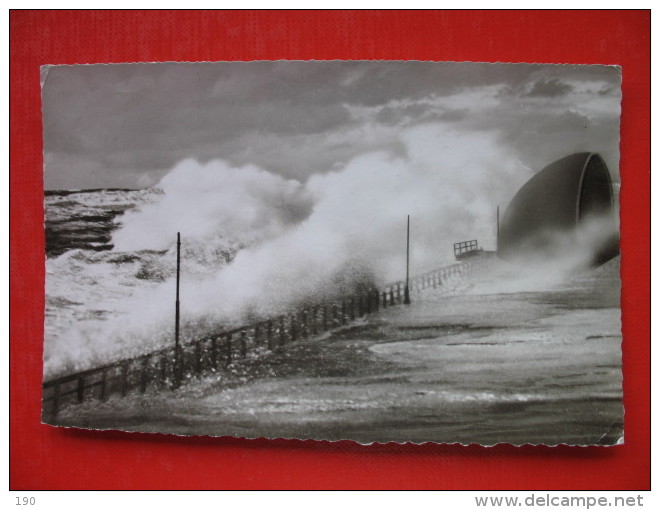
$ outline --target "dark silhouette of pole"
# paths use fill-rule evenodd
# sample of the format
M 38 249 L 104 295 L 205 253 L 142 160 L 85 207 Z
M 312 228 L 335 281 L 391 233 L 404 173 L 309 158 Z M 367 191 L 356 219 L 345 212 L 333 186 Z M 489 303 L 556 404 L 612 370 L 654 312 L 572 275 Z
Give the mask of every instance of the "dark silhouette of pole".
M 175 315 L 175 347 L 174 374 L 173 388 L 179 388 L 181 381 L 181 367 L 180 344 L 179 338 L 180 320 L 180 302 L 179 297 L 180 275 L 180 234 L 178 231 L 177 236 L 177 256 L 176 279 L 176 292 Z
M 500 213 L 500 208 L 498 204 L 497 209 L 497 215 L 496 240 L 496 246 L 495 251 L 497 252 L 499 248 L 499 233 L 500 227 L 499 223 L 500 223 L 499 219 Z
M 404 304 L 411 304 L 410 298 L 409 291 L 409 245 L 410 231 L 409 233 L 410 227 L 410 219 L 408 214 L 407 221 L 407 237 L 406 260 L 406 278 L 404 294 Z

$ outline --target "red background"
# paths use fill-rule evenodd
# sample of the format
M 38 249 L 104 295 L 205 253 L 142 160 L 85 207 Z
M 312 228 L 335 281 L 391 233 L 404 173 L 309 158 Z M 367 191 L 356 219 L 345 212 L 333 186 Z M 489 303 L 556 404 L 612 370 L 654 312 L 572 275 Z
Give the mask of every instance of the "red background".
M 378 488 L 485 489 L 650 489 L 650 11 L 487 11 L 317 11 L 311 12 L 223 11 L 11 11 L 10 16 L 10 437 L 10 488 L 16 489 Z M 43 64 L 166 61 L 259 60 L 263 59 L 384 59 L 617 64 L 623 66 L 623 96 L 621 124 L 622 297 L 625 422 L 625 445 L 616 447 L 491 447 L 447 445 L 360 445 L 347 441 L 336 443 L 287 440 L 247 440 L 228 438 L 181 438 L 172 436 L 58 429 L 40 424 L 40 395 L 44 297 L 44 256 L 42 155 L 39 66 Z

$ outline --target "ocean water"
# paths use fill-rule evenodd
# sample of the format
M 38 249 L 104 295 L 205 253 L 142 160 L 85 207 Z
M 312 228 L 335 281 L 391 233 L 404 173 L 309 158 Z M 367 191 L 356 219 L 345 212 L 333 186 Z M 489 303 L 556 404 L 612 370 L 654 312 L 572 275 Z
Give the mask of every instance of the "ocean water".
M 105 402 L 88 402 L 63 408 L 55 422 L 61 426 L 221 436 L 350 439 L 366 443 L 387 441 L 538 444 L 615 444 L 623 439 L 619 260 L 614 259 L 598 269 L 548 275 L 499 263 L 489 272 L 413 296 L 411 305 L 384 309 L 337 330 L 287 346 L 278 352 L 237 362 L 216 374 L 188 381 L 180 390 L 110 398 Z M 170 288 L 174 267 L 174 249 L 123 251 L 112 250 L 112 234 L 121 224 L 125 212 L 159 199 L 154 191 L 98 191 L 47 196 L 47 300 L 44 374 L 51 376 L 144 351 L 169 341 L 170 323 L 165 323 L 162 337 L 132 322 L 132 307 L 143 298 Z M 228 266 L 243 248 L 241 242 L 222 238 L 212 246 L 189 246 L 185 270 L 203 280 Z M 214 324 L 196 322 L 187 325 L 197 331 Z
M 46 192 L 45 207 L 46 255 L 46 299 L 44 353 L 44 376 L 48 378 L 88 368 L 114 360 L 134 356 L 161 347 L 171 340 L 174 306 L 174 280 L 176 269 L 176 238 L 174 233 L 169 247 L 162 249 L 117 250 L 113 244 L 113 235 L 121 228 L 125 213 L 158 201 L 163 194 L 157 189 L 144 190 L 110 190 Z M 219 236 L 215 243 L 185 243 L 182 253 L 182 269 L 189 279 L 201 279 L 215 273 L 233 259 L 241 244 Z M 189 333 L 194 334 L 194 325 L 188 325 Z M 199 324 L 201 331 L 206 326 Z

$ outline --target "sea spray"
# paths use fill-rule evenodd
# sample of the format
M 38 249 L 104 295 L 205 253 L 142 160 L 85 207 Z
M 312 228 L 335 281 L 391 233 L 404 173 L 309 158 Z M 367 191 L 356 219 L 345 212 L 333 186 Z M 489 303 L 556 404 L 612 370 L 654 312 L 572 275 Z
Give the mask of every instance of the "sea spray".
M 173 248 L 177 231 L 181 231 L 183 248 L 181 292 L 182 331 L 184 340 L 250 317 L 267 316 L 310 301 L 350 291 L 359 285 L 384 283 L 402 278 L 405 270 L 405 218 L 411 214 L 411 273 L 419 273 L 452 262 L 452 243 L 474 237 L 487 247 L 495 244 L 495 210 L 532 174 L 490 133 L 467 134 L 448 130 L 437 123 L 404 129 L 399 136 L 404 152 L 373 152 L 355 158 L 338 170 L 320 175 L 311 169 L 307 182 L 293 181 L 254 166 L 233 167 L 220 159 L 201 164 L 189 158 L 177 165 L 159 182 L 157 199 L 125 213 L 112 239 L 113 250 L 87 266 L 79 264 L 73 278 L 80 283 L 70 291 L 61 276 L 52 275 L 47 295 L 80 303 L 63 320 L 46 320 L 45 373 L 57 373 L 135 354 L 171 343 L 173 322 Z M 107 292 L 122 295 L 111 304 L 103 297 L 101 308 L 94 298 Z M 126 263 L 112 263 L 111 257 L 129 255 Z M 102 314 L 87 313 L 100 307 Z
M 219 238 L 231 238 L 251 245 L 279 235 L 290 225 L 298 223 L 309 215 L 313 204 L 311 198 L 300 182 L 286 179 L 251 165 L 235 168 L 222 161 L 216 160 L 203 164 L 189 158 L 176 165 L 156 186 L 162 193 L 161 199 L 136 210 L 130 211 L 122 218 L 122 227 L 113 234 L 113 243 L 116 251 L 132 251 L 144 249 L 166 249 L 172 246 L 172 232 L 181 231 L 188 240 L 213 243 Z

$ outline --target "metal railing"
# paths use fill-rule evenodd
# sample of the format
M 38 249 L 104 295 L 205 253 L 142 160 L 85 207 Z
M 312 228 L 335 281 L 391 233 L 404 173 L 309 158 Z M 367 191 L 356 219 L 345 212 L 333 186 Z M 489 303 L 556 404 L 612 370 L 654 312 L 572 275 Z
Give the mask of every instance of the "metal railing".
M 269 353 L 283 348 L 288 344 L 343 326 L 360 317 L 404 302 L 405 281 L 400 281 L 378 288 L 374 287 L 345 297 L 339 300 L 327 301 L 271 318 L 228 330 L 212 333 L 176 347 L 169 347 L 43 382 L 42 390 L 42 413 L 46 416 L 56 416 L 63 405 L 83 402 L 90 399 L 104 400 L 113 395 L 125 396 L 131 393 L 144 393 L 150 389 L 177 388 L 185 379 L 225 369 L 238 360 Z M 409 287 L 410 294 L 418 294 L 426 289 L 439 288 L 449 279 L 463 275 L 482 263 L 478 259 L 455 264 L 410 278 Z
M 460 242 L 454 244 L 454 255 L 457 257 L 461 255 L 466 253 L 475 252 L 479 251 L 478 240 L 470 240 L 468 241 Z

